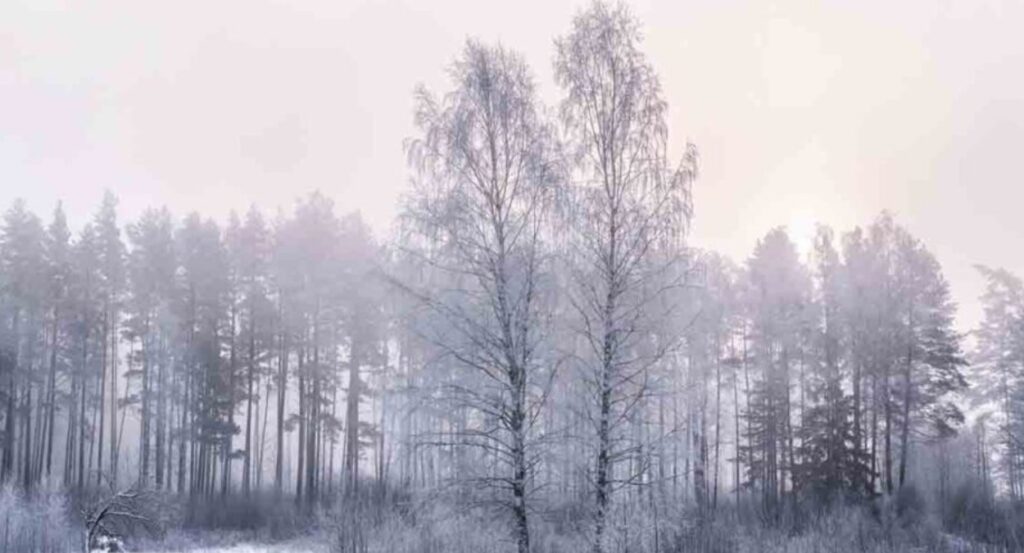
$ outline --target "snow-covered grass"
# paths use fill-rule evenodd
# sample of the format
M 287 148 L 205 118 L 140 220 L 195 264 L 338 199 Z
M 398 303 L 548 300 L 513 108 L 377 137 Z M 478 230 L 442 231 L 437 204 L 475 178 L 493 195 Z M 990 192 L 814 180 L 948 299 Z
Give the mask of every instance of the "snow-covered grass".
M 45 490 L 37 490 L 29 496 L 9 484 L 0 489 L 0 553 L 19 553 L 30 552 L 53 553 L 82 550 L 83 533 L 69 515 L 69 501 L 63 493 Z
M 955 537 L 944 531 L 940 519 L 915 501 L 893 499 L 866 505 L 836 506 L 805 513 L 799 525 L 784 521 L 777 526 L 765 526 L 753 512 L 747 512 L 741 520 L 730 506 L 721 507 L 715 518 L 699 526 L 692 511 L 676 502 L 619 502 L 609 515 L 605 546 L 608 553 L 893 553 L 992 553 L 1010 551 Z M 316 547 L 326 546 L 331 553 L 501 553 L 514 551 L 508 518 L 499 511 L 442 496 L 407 497 L 405 504 L 364 502 L 348 503 L 334 512 L 322 513 Z M 582 553 L 592 551 L 589 518 L 584 507 L 571 505 L 535 512 L 531 522 L 532 550 L 537 553 Z
M 139 553 L 508 553 L 515 551 L 508 514 L 476 498 L 444 493 L 409 493 L 393 490 L 369 490 L 337 499 L 333 506 L 320 508 L 311 515 L 291 499 L 272 501 L 254 497 L 245 505 L 231 499 L 211 498 L 205 503 L 181 502 L 167 532 L 147 537 L 138 534 L 127 539 L 127 551 Z M 720 505 L 716 514 L 698 525 L 694 512 L 681 501 L 626 498 L 614 503 L 608 518 L 606 549 L 607 553 L 905 553 L 1002 553 L 1011 549 L 981 545 L 965 531 L 954 535 L 949 524 L 920 500 L 899 495 L 891 500 L 818 508 L 808 505 L 796 524 L 787 518 L 776 526 L 765 526 L 751 508 L 740 514 L 728 504 Z M 28 497 L 9 487 L 0 491 L 0 553 L 58 552 L 80 552 L 82 533 L 79 520 L 62 493 L 40 491 Z M 592 551 L 590 517 L 584 504 L 551 502 L 531 514 L 531 536 L 534 553 L 582 553 Z M 979 511 L 978 504 L 964 506 L 968 512 Z M 274 523 L 284 532 L 267 531 Z
M 228 545 L 206 546 L 197 546 L 187 547 L 181 546 L 169 548 L 143 549 L 137 553 L 302 553 L 306 552 L 315 553 L 328 551 L 327 546 L 308 539 L 302 539 L 270 544 L 246 542 Z

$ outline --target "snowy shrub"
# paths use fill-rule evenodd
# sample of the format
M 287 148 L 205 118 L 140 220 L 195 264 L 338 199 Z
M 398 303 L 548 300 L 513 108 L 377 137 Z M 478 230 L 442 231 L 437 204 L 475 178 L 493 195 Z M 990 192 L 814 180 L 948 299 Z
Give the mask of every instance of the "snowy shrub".
M 506 543 L 508 530 L 499 523 L 490 522 L 485 518 L 453 508 L 446 502 L 419 501 L 412 509 L 400 509 L 395 504 L 385 505 L 356 501 L 341 505 L 333 516 L 333 524 L 329 526 L 332 536 L 332 552 L 337 553 L 468 553 L 478 551 L 512 551 L 511 542 Z
M 6 485 L 0 491 L 0 553 L 60 553 L 82 550 L 83 536 L 82 528 L 69 517 L 68 501 L 63 493 L 43 490 L 38 490 L 30 495 L 24 493 L 10 485 Z
M 983 543 L 996 544 L 1016 549 L 1022 549 L 1021 538 L 1024 534 L 1024 517 L 1018 508 L 1008 502 L 997 500 L 982 482 L 967 480 L 955 489 L 944 510 L 944 524 L 951 531 Z
M 304 513 L 292 498 L 282 499 L 270 491 L 245 497 L 241 496 L 194 498 L 185 502 L 182 507 L 184 512 L 182 526 L 187 529 L 205 531 L 215 530 L 250 534 L 256 539 L 276 541 L 293 538 L 309 530 L 312 525 L 312 517 Z

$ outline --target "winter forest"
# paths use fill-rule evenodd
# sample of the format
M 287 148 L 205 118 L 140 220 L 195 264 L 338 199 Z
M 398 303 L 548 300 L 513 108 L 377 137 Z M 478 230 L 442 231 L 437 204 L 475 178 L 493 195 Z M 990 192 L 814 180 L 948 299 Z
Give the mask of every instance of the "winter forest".
M 20 199 L 3 208 L 0 239 L 0 551 L 227 551 L 438 552 L 616 552 L 1018 551 L 1024 535 L 1024 280 L 1002 268 L 976 266 L 986 285 L 981 326 L 960 330 L 949 285 L 935 256 L 888 211 L 851 229 L 818 224 L 810 249 L 800 249 L 783 224 L 766 232 L 746 258 L 730 259 L 688 239 L 702 212 L 691 193 L 700 183 L 700 145 L 671 143 L 659 73 L 645 54 L 643 23 L 624 5 L 595 2 L 583 7 L 552 42 L 551 68 L 528 66 L 514 45 L 469 39 L 456 59 L 435 62 L 446 69 L 446 88 L 418 87 L 413 96 L 415 133 L 403 142 L 409 180 L 390 234 L 375 233 L 360 217 L 358 196 L 343 204 L 319 192 L 301 196 L 291 206 L 240 206 L 226 221 L 154 205 L 137 217 L 125 218 L 114 192 L 95 198 L 94 216 L 82 225 L 70 225 L 61 204 L 37 214 Z M 533 75 L 552 70 L 558 101 L 545 104 Z

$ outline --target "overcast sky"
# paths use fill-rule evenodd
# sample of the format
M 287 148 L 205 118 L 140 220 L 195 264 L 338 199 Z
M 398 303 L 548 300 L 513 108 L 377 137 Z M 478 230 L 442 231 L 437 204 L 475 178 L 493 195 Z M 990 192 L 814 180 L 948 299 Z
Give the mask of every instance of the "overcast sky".
M 521 50 L 533 69 L 545 101 L 554 106 L 560 96 L 551 77 L 552 38 L 564 33 L 583 1 L 531 1 L 227 2 L 65 2 L 6 0 L 0 3 L 0 208 L 23 196 L 35 212 L 47 216 L 59 198 L 78 225 L 94 210 L 105 187 L 120 196 L 123 217 L 133 217 L 148 205 L 168 205 L 178 216 L 194 209 L 219 218 L 254 203 L 271 211 L 316 188 L 333 197 L 342 212 L 358 208 L 381 234 L 387 229 L 408 176 L 401 141 L 412 134 L 412 90 L 421 81 L 436 91 L 446 85 L 443 71 L 469 35 Z M 770 226 L 787 225 L 804 245 L 818 220 L 842 229 L 869 222 L 881 209 L 889 209 L 939 257 L 961 308 L 960 326 L 966 329 L 981 317 L 976 298 L 982 286 L 971 265 L 984 262 L 1024 274 L 1024 162 L 1024 2 L 926 0 L 893 2 L 668 0 L 635 2 L 634 11 L 644 22 L 647 52 L 662 78 L 675 151 L 691 140 L 702 152 L 693 242 L 743 260 Z

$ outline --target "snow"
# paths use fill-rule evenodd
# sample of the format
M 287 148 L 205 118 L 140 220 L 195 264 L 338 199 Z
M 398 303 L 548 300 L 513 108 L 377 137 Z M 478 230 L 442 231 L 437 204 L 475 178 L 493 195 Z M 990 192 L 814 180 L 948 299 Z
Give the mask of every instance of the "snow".
M 292 541 L 283 543 L 269 544 L 246 543 L 209 547 L 198 547 L 193 549 L 173 548 L 175 549 L 144 551 L 138 553 L 300 553 L 315 552 L 322 549 L 307 541 L 303 542 Z

